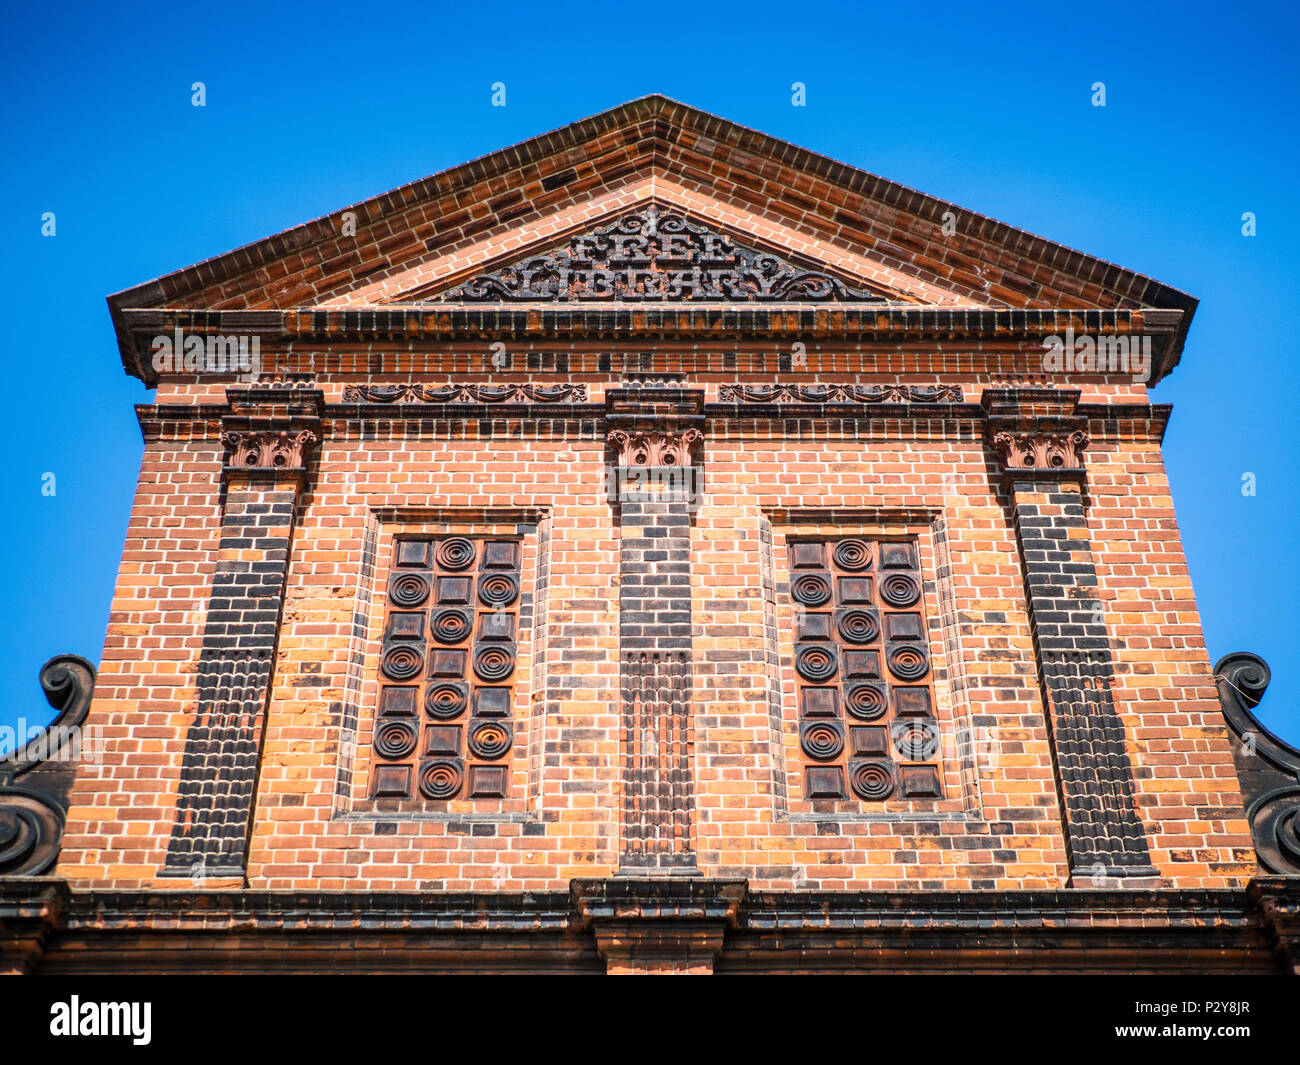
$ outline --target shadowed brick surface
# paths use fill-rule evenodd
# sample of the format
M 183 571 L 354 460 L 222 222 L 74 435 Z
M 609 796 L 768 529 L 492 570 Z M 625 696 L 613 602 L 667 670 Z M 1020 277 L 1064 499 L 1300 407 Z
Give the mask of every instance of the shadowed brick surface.
M 1030 617 L 1039 654 L 1061 796 L 1063 801 L 1072 874 L 1077 877 L 1137 875 L 1154 876 L 1145 833 L 1134 809 L 1132 770 L 1126 747 L 1126 733 L 1112 699 L 1113 668 L 1109 638 L 1101 616 L 1098 582 L 1079 485 L 1071 482 L 1016 480 L 1013 486 L 1014 517 L 1024 571 Z
M 232 484 L 225 504 L 217 565 L 198 664 L 198 710 L 187 736 L 174 823 L 165 871 L 173 875 L 242 875 L 246 864 L 251 812 L 288 562 L 296 499 L 295 489 L 268 490 Z
M 691 770 L 691 710 L 692 688 L 690 494 L 682 482 L 669 482 L 647 490 L 631 488 L 629 495 L 658 494 L 659 498 L 624 498 L 619 505 L 620 547 L 620 643 L 622 696 L 625 733 L 622 865 L 632 867 L 694 868 L 690 823 L 693 804 Z M 679 475 L 684 471 L 672 468 L 665 473 Z

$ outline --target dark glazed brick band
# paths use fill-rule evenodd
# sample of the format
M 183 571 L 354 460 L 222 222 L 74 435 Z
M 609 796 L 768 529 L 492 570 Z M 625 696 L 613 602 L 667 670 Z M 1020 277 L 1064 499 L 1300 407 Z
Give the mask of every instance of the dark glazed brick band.
M 1151 863 L 1146 836 L 1134 806 L 1132 768 L 1125 744 L 1125 730 L 1112 698 L 1113 663 L 1109 641 L 1100 610 L 1097 576 L 1079 487 L 1082 473 L 1039 477 L 1030 472 L 1011 479 L 1013 515 L 1023 568 L 1029 612 L 1038 656 L 1063 809 L 1072 880 L 1077 884 L 1093 877 L 1158 876 Z
M 181 771 L 177 809 L 163 875 L 201 877 L 244 876 L 261 742 L 289 558 L 297 495 L 295 487 L 261 486 L 256 481 L 230 485 L 223 514 L 221 539 L 197 673 L 198 712 L 188 731 Z
M 620 667 L 625 740 L 621 866 L 629 868 L 695 869 L 691 842 L 692 793 L 690 724 L 692 689 L 691 612 L 690 490 L 680 468 L 661 467 L 666 476 L 656 498 L 623 498 L 620 503 Z M 629 496 L 656 491 L 652 477 L 625 492 Z

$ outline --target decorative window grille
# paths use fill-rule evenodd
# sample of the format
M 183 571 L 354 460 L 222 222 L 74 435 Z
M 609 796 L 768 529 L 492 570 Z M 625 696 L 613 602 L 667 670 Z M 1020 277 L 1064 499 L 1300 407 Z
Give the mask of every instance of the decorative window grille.
M 914 540 L 869 540 L 858 536 L 833 539 L 796 539 L 789 542 L 790 594 L 795 611 L 794 664 L 798 681 L 799 735 L 804 764 L 804 796 L 811 800 L 859 800 L 873 804 L 891 799 L 941 798 L 942 792 L 938 762 L 939 732 L 935 712 L 928 638 L 917 546 Z
M 387 605 L 379 670 L 381 687 L 374 732 L 372 796 L 377 799 L 500 799 L 509 791 L 513 700 L 518 641 L 521 542 L 515 538 L 454 536 L 396 540 L 394 566 L 387 585 Z

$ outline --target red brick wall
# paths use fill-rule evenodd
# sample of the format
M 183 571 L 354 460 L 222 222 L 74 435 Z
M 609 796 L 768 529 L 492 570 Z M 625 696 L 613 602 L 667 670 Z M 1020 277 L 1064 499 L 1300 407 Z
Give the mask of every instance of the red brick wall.
M 600 420 L 564 423 L 557 404 L 550 427 L 521 426 L 496 407 L 494 430 L 471 423 L 347 420 L 330 410 L 295 531 L 247 872 L 253 887 L 509 889 L 560 888 L 572 877 L 609 875 L 619 854 L 618 534 L 605 493 L 606 451 Z M 749 877 L 754 887 L 1059 887 L 1066 873 L 1064 842 L 1014 532 L 978 417 L 943 419 L 890 418 L 798 425 L 710 417 L 702 453 L 703 493 L 693 526 L 696 846 L 703 874 Z M 1256 870 L 1156 437 L 1146 422 L 1125 422 L 1122 437 L 1097 419 L 1090 427 L 1086 508 L 1114 658 L 1116 706 L 1127 728 L 1139 810 L 1161 878 L 1182 887 L 1240 884 Z M 58 873 L 79 886 L 176 886 L 156 878 L 166 852 L 219 531 L 221 450 L 214 421 L 202 421 L 191 440 L 172 428 L 148 441 L 91 715 L 107 738 L 102 764 L 83 767 L 74 791 Z M 537 623 L 520 639 L 511 798 L 491 804 L 458 802 L 437 817 L 403 821 L 365 814 L 383 581 L 393 532 L 510 528 L 523 516 L 540 524 L 525 540 L 524 580 Z M 914 531 L 920 538 L 943 749 L 944 799 L 888 805 L 832 821 L 812 819 L 800 783 L 788 606 L 768 589 L 783 576 L 785 535 L 849 528 L 866 533 Z M 985 386 L 1032 379 L 1032 364 L 1010 346 L 969 344 L 877 351 L 810 346 L 810 366 L 781 381 L 885 383 L 960 383 L 970 404 Z M 705 355 L 666 345 L 653 359 L 656 369 L 686 371 L 714 402 L 721 382 L 772 380 L 746 363 L 723 375 L 718 346 Z M 387 380 L 525 380 L 480 373 L 486 351 L 463 350 L 454 370 L 434 348 Z M 587 382 L 595 404 L 622 375 L 596 371 L 596 346 L 573 348 L 569 372 L 550 378 Z M 1099 379 L 1078 383 L 1085 402 L 1143 402 L 1141 386 Z M 159 404 L 223 402 L 225 382 L 160 389 Z M 328 403 L 339 403 L 345 383 L 386 378 L 359 371 L 318 376 Z M 770 525 L 775 571 L 765 589 L 761 531 Z M 763 645 L 765 610 L 777 611 L 776 660 Z M 974 754 L 956 749 L 963 729 L 983 730 Z

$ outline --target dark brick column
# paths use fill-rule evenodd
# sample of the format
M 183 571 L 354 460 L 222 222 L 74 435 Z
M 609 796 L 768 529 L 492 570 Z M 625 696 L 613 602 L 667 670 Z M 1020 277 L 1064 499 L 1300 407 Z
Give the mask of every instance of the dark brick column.
M 623 722 L 623 769 L 621 873 L 694 872 L 692 755 L 691 514 L 698 482 L 692 454 L 699 442 L 703 394 L 684 390 L 647 388 L 610 391 L 609 440 L 615 451 L 614 480 L 620 537 L 620 681 Z
M 263 732 L 298 502 L 310 453 L 319 436 L 321 393 L 311 391 L 231 390 L 231 413 L 223 419 L 225 497 L 217 562 L 198 662 L 196 715 L 188 732 L 179 785 L 177 810 L 163 875 L 208 878 L 244 877 Z
M 1112 697 L 1113 663 L 1108 634 L 1102 618 L 1097 576 L 1083 503 L 1084 468 L 1082 454 L 1088 442 L 1084 419 L 1072 415 L 1079 394 L 1022 389 L 1019 393 L 985 392 L 984 405 L 989 414 L 990 440 L 1001 462 L 1010 496 L 1063 813 L 1072 884 L 1085 887 L 1099 878 L 1153 877 L 1159 874 L 1151 864 L 1144 828 L 1136 812 L 1132 771 L 1124 728 Z

